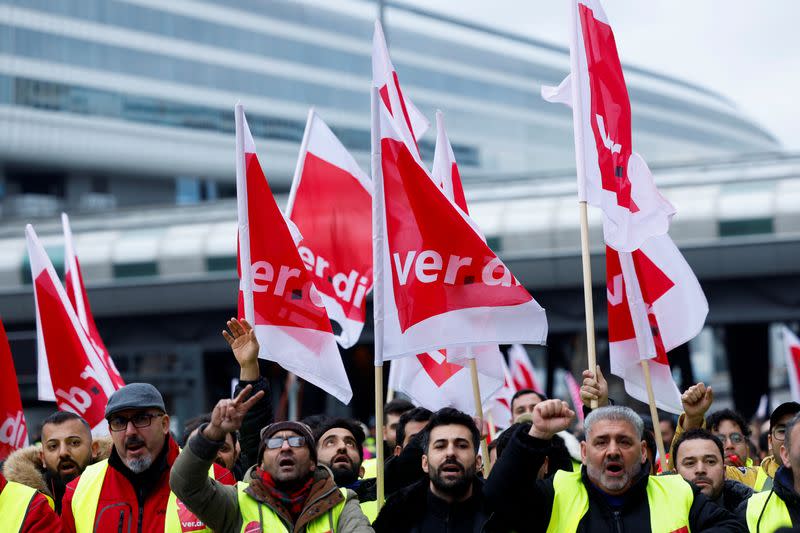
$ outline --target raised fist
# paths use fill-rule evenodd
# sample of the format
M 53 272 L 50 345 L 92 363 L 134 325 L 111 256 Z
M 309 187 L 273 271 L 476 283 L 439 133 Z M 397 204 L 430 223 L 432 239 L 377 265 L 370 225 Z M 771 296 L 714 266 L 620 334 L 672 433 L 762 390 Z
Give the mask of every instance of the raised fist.
M 549 440 L 555 434 L 568 428 L 576 414 L 569 407 L 567 403 L 561 400 L 553 399 L 541 402 L 534 407 L 532 418 L 532 426 L 529 434 L 534 437 L 544 440 Z
M 681 398 L 683 407 L 685 414 L 683 427 L 687 430 L 701 427 L 706 413 L 709 409 L 713 401 L 713 391 L 711 387 L 706 387 L 702 382 L 692 386 L 684 392 Z

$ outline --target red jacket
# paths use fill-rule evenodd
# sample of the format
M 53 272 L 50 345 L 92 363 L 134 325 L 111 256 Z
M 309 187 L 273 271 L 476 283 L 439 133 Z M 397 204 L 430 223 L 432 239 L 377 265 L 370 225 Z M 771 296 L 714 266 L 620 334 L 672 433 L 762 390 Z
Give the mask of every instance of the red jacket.
M 20 502 L 20 505 L 27 505 L 27 511 L 23 523 L 21 533 L 57 533 L 61 532 L 61 524 L 58 517 L 55 513 L 44 495 L 37 492 L 29 502 Z M 4 490 L 8 482 L 0 472 L 0 494 Z M 2 517 L 0 517 L 0 524 L 2 524 Z
M 95 532 L 109 532 L 126 531 L 142 533 L 163 533 L 168 500 L 170 492 L 169 482 L 170 470 L 180 451 L 176 442 L 170 436 L 167 443 L 166 466 L 161 473 L 155 485 L 147 495 L 141 507 L 136 489 L 122 472 L 113 466 L 116 452 L 112 450 L 112 458 L 109 462 L 99 499 L 95 520 Z M 80 477 L 68 484 L 63 498 L 61 519 L 65 533 L 76 533 L 75 521 L 72 511 L 72 499 Z M 214 471 L 216 480 L 225 485 L 236 485 L 236 480 L 230 471 L 215 464 Z

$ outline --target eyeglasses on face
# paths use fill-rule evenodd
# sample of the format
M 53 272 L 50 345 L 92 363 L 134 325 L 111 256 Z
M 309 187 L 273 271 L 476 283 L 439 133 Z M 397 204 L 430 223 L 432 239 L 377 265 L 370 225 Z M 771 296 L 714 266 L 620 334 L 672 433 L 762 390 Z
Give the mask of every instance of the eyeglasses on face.
M 128 418 L 120 416 L 114 416 L 108 420 L 109 428 L 113 431 L 125 431 L 130 421 L 137 428 L 142 428 L 150 426 L 152 422 L 152 419 L 163 416 L 163 413 L 141 413 Z
M 740 444 L 744 442 L 745 438 L 743 434 L 738 432 L 733 432 L 729 434 L 718 433 L 716 436 L 723 444 L 729 439 L 733 444 Z
M 301 436 L 291 436 L 287 437 L 274 437 L 267 439 L 266 444 L 267 449 L 277 449 L 282 447 L 284 442 L 288 442 L 289 446 L 295 448 L 303 447 L 305 444 L 305 438 Z
M 784 426 L 775 426 L 777 427 L 773 428 L 772 434 L 773 438 L 780 441 L 784 441 L 785 439 L 786 431 L 786 427 Z

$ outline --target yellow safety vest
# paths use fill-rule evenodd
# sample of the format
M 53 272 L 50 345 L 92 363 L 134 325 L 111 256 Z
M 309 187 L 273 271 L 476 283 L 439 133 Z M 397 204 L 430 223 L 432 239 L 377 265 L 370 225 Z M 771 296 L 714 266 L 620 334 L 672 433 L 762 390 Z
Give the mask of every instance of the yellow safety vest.
M 377 475 L 377 458 L 370 458 L 362 462 L 362 466 L 364 469 L 364 474 L 363 479 L 375 478 Z
M 759 467 L 758 470 L 756 480 L 753 488 L 756 492 L 760 492 L 765 489 L 768 490 L 772 488 L 773 477 L 772 479 L 763 467 Z M 770 483 L 767 486 L 767 481 Z
M 770 533 L 781 527 L 792 527 L 791 517 L 784 501 L 771 490 L 766 492 L 759 492 L 752 495 L 748 500 L 746 512 L 746 519 L 749 531 L 753 533 L 759 532 Z
M 108 466 L 108 460 L 103 460 L 87 467 L 80 477 L 73 496 L 71 508 L 75 521 L 76 533 L 94 533 L 97 506 Z M 164 533 L 180 533 L 184 531 L 181 523 L 182 519 L 176 495 L 170 491 L 166 512 Z M 198 533 L 212 533 L 211 529 L 204 527 L 197 517 L 192 516 L 193 524 L 187 524 L 187 530 Z M 213 464 L 209 470 L 209 477 L 214 478 L 214 469 Z
M 666 533 L 689 527 L 688 518 L 693 499 L 692 487 L 678 475 L 650 476 L 647 485 L 647 492 L 650 511 L 650 526 L 653 533 Z M 576 532 L 581 520 L 588 510 L 589 506 L 588 492 L 581 478 L 581 472 L 558 471 L 555 475 L 553 484 L 555 495 L 547 533 Z
M 290 530 L 278 514 L 273 511 L 270 507 L 258 501 L 245 492 L 249 485 L 240 481 L 237 485 L 239 508 L 242 519 L 242 527 L 241 532 L 246 533 L 248 525 L 255 523 L 261 527 L 258 531 L 272 533 L 288 533 Z M 344 499 L 325 514 L 311 521 L 306 527 L 306 533 L 333 533 L 337 531 L 339 518 L 345 506 L 348 490 L 339 488 Z
M 377 501 L 368 501 L 360 503 L 360 507 L 362 511 L 371 524 L 376 519 L 378 514 Z
M 21 531 L 31 503 L 38 493 L 35 489 L 19 483 L 8 481 L 0 494 L 0 531 L 7 532 L 17 532 Z M 54 505 L 51 499 L 46 497 L 52 510 Z

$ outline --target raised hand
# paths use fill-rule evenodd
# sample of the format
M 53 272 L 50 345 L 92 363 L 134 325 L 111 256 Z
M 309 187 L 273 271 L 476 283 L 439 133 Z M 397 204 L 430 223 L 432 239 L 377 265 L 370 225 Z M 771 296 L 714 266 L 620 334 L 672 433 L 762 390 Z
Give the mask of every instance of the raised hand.
M 713 401 L 713 391 L 711 387 L 706 387 L 702 382 L 692 386 L 684 392 L 681 398 L 685 416 L 683 422 L 683 428 L 687 430 L 702 427 L 705 415 Z
M 598 402 L 598 407 L 602 407 L 608 405 L 608 385 L 606 380 L 603 375 L 599 365 L 596 365 L 596 373 L 588 369 L 583 372 L 583 382 L 580 391 L 582 401 L 585 406 L 590 407 L 590 402 L 594 400 Z
M 532 426 L 529 434 L 536 438 L 547 440 L 551 439 L 554 434 L 567 429 L 575 416 L 575 413 L 569 407 L 567 403 L 561 400 L 553 399 L 541 402 L 534 407 L 532 418 Z
M 254 405 L 264 396 L 264 391 L 259 391 L 247 400 L 245 400 L 252 390 L 252 385 L 247 385 L 234 399 L 224 399 L 219 401 L 214 408 L 211 414 L 211 422 L 205 427 L 203 432 L 205 437 L 211 440 L 218 441 L 224 440 L 227 434 L 238 430 L 242 424 L 245 415 L 253 405 Z
M 259 344 L 256 338 L 254 328 L 244 319 L 239 320 L 232 318 L 227 322 L 227 326 L 231 333 L 223 329 L 222 334 L 229 345 L 240 367 L 240 380 L 249 381 L 253 381 L 257 380 L 260 374 L 258 363 Z

